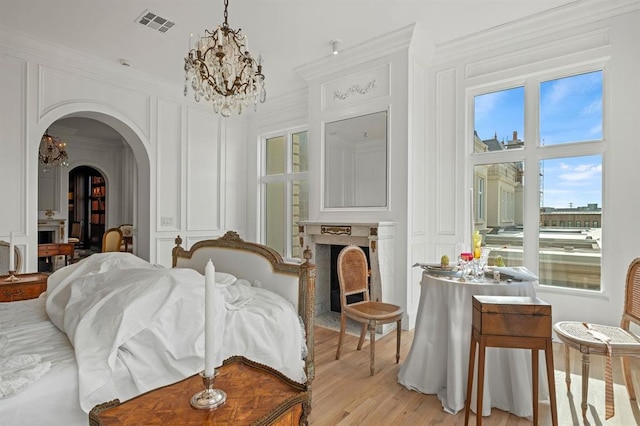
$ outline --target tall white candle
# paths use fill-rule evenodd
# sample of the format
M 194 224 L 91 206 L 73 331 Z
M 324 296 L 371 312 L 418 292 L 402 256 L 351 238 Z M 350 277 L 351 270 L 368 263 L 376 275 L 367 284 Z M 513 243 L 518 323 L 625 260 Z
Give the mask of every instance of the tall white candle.
M 214 327 L 215 307 L 214 303 L 215 301 L 215 268 L 211 260 L 209 260 L 206 265 L 205 270 L 205 366 L 204 373 L 207 378 L 213 376 L 215 369 L 214 360 L 215 356 L 214 343 L 214 335 L 215 331 Z
M 14 233 L 12 230 L 10 233 L 10 237 L 9 258 L 9 266 L 8 264 L 9 271 L 15 271 L 15 256 L 14 237 Z

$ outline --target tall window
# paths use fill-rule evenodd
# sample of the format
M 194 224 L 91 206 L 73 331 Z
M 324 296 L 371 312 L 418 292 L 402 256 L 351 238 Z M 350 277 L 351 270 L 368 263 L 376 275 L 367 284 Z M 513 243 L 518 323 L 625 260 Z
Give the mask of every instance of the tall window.
M 307 131 L 288 131 L 264 139 L 264 149 L 263 174 L 261 180 L 263 188 L 262 217 L 264 242 L 269 246 L 275 249 L 285 258 L 302 258 L 302 253 L 299 243 L 297 227 L 299 221 L 308 219 L 308 176 Z
M 558 287 L 600 290 L 601 239 L 602 191 L 602 154 L 604 150 L 602 101 L 603 97 L 603 70 L 587 70 L 560 76 L 531 76 L 518 86 L 473 92 L 474 148 L 470 158 L 476 183 L 481 175 L 486 181 L 483 197 L 486 201 L 486 223 L 476 222 L 475 227 L 485 236 L 484 241 L 492 250 L 492 258 L 501 255 L 508 266 L 524 265 L 538 273 L 541 284 Z M 575 218 L 576 227 L 564 227 L 570 218 Z M 524 114 L 527 108 L 535 109 L 537 114 Z

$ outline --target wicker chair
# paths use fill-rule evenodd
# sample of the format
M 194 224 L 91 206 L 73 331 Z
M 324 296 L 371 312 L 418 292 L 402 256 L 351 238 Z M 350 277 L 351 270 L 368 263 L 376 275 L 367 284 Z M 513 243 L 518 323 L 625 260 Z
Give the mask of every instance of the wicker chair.
M 10 243 L 4 241 L 0 241 L 0 275 L 7 275 L 10 268 L 9 261 L 9 257 Z M 20 251 L 17 246 L 14 245 L 14 253 L 15 270 L 16 274 L 20 272 L 22 260 Z
M 620 327 L 602 325 L 568 321 L 555 323 L 554 330 L 559 338 L 565 345 L 565 380 L 567 384 L 567 389 L 570 390 L 570 382 L 569 348 L 572 347 L 582 353 L 582 416 L 586 417 L 589 370 L 589 358 L 590 354 L 602 355 L 611 357 L 616 356 L 621 357 L 622 367 L 630 401 L 636 399 L 628 357 L 640 358 L 640 337 L 629 330 L 631 321 L 640 327 L 640 258 L 636 258 L 631 263 L 627 271 L 624 310 Z M 610 363 L 611 359 L 609 357 L 605 373 L 605 381 L 611 390 L 611 398 L 613 392 Z M 613 416 L 613 406 L 611 402 L 610 411 Z
M 376 329 L 378 325 L 397 322 L 397 339 L 396 362 L 398 364 L 400 356 L 401 322 L 404 311 L 402 307 L 390 304 L 370 300 L 368 282 L 369 271 L 366 257 L 364 251 L 358 246 L 351 245 L 342 249 L 338 256 L 338 274 L 340 290 L 341 318 L 340 330 L 336 358 L 339 359 L 347 318 L 363 323 L 357 349 L 361 349 L 365 338 L 367 326 L 370 332 L 370 374 L 374 376 L 375 368 L 375 339 Z M 347 296 L 362 294 L 363 301 L 348 303 Z
M 122 231 L 118 228 L 110 228 L 105 231 L 103 235 L 102 242 L 102 252 L 119 252 L 122 242 L 123 236 Z

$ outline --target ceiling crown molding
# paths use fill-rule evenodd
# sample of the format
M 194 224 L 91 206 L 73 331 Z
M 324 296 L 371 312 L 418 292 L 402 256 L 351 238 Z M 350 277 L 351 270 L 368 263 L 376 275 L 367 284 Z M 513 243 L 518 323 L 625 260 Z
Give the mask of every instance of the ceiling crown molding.
M 479 55 L 479 46 L 482 46 L 482 52 L 489 50 L 494 46 L 502 46 L 506 44 L 519 46 L 531 39 L 539 39 L 541 35 L 568 29 L 635 11 L 640 9 L 640 0 L 577 0 L 561 6 L 500 25 L 492 28 L 439 44 L 435 46 L 434 64 L 446 63 L 452 58 Z
M 322 76 L 327 75 L 348 68 L 377 59 L 404 49 L 408 49 L 413 38 L 416 24 L 414 23 L 409 25 L 349 48 L 342 49 L 339 55 L 331 55 L 298 67 L 294 69 L 304 80 L 308 82 Z

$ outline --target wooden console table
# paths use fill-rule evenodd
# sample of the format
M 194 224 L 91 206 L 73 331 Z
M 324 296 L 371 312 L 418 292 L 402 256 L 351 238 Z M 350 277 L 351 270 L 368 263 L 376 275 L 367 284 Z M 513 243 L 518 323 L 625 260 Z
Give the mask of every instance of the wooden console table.
M 176 383 L 148 392 L 123 403 L 116 400 L 99 405 L 93 408 L 89 414 L 89 422 L 91 426 L 156 424 L 161 425 L 226 425 L 230 426 L 255 425 L 267 425 L 290 426 L 303 424 L 303 405 L 309 403 L 309 395 L 304 385 L 290 380 L 280 373 L 268 367 L 251 361 L 239 356 L 227 359 L 218 370 L 219 374 L 213 386 L 227 393 L 227 400 L 223 405 L 213 410 L 204 410 L 193 408 L 190 404 L 191 397 L 205 388 L 200 375 L 195 375 Z
M 36 298 L 47 289 L 47 279 L 49 275 L 45 273 L 29 273 L 25 274 L 17 274 L 18 281 L 8 281 L 7 279 L 10 275 L 0 275 L 0 302 L 9 302 Z
M 65 256 L 65 266 L 73 262 L 74 254 L 74 243 L 50 243 L 46 244 L 38 244 L 38 258 L 44 257 L 51 258 L 57 256 Z

